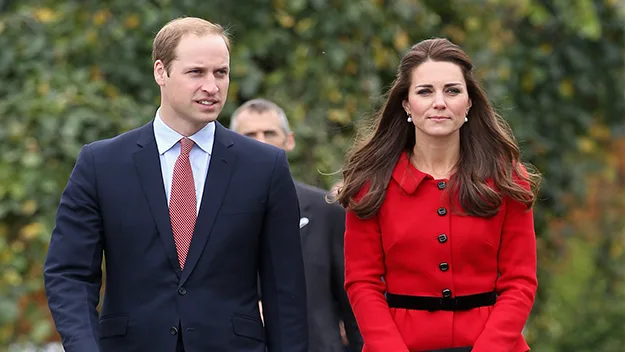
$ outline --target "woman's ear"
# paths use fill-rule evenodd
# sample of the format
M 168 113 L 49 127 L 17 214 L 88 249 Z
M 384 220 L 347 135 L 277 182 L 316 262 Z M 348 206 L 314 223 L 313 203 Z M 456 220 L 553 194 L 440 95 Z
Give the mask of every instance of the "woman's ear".
M 406 99 L 402 101 L 402 106 L 406 114 L 408 115 L 410 114 L 410 110 L 408 102 L 408 100 Z

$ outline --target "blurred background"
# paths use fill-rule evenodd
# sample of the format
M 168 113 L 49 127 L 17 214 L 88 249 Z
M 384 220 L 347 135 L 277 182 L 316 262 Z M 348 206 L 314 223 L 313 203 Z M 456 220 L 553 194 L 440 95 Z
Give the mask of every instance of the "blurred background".
M 26 345 L 43 346 L 58 340 L 46 303 L 42 279 L 42 268 L 58 202 L 81 145 L 98 139 L 107 138 L 151 121 L 159 103 L 159 92 L 152 75 L 151 40 L 161 26 L 178 16 L 197 16 L 228 26 L 233 37 L 231 85 L 227 105 L 218 121 L 228 127 L 230 114 L 239 103 L 261 96 L 277 102 L 286 110 L 299 143 L 289 158 L 297 179 L 326 188 L 336 181 L 346 149 L 351 145 L 356 127 L 381 104 L 380 96 L 391 85 L 400 56 L 413 44 L 429 37 L 446 37 L 463 47 L 470 55 L 495 107 L 513 126 L 525 159 L 538 167 L 546 176 L 535 213 L 539 250 L 539 288 L 537 301 L 524 333 L 535 352 L 625 351 L 625 0 L 289 0 L 0 0 L 0 350 L 27 351 Z

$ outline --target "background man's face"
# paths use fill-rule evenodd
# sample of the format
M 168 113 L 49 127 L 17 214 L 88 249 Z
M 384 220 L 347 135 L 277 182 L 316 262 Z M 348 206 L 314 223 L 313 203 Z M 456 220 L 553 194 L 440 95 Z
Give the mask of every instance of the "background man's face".
M 237 115 L 236 132 L 264 143 L 270 144 L 286 151 L 292 150 L 295 146 L 294 137 L 292 132 L 287 134 L 282 128 L 278 114 L 274 111 L 270 111 L 259 113 L 248 110 L 244 110 Z

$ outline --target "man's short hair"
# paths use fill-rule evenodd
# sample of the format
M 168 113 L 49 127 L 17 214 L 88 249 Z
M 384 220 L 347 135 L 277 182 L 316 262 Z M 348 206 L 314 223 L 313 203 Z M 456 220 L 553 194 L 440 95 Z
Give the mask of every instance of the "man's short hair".
M 236 109 L 233 113 L 230 120 L 230 129 L 237 132 L 237 119 L 239 114 L 244 111 L 250 111 L 255 113 L 260 114 L 273 111 L 277 114 L 280 121 L 280 125 L 283 131 L 288 135 L 291 131 L 289 123 L 285 113 L 283 109 L 273 102 L 266 99 L 261 98 L 257 98 L 246 102 Z
M 210 34 L 220 35 L 224 40 L 229 52 L 230 50 L 230 42 L 229 35 L 226 29 L 219 24 L 215 24 L 203 19 L 194 17 L 181 17 L 171 21 L 161 28 L 154 38 L 152 50 L 152 57 L 153 63 L 158 60 L 162 60 L 167 73 L 170 73 L 171 64 L 176 58 L 176 50 L 181 39 L 185 36 L 191 34 L 199 36 Z

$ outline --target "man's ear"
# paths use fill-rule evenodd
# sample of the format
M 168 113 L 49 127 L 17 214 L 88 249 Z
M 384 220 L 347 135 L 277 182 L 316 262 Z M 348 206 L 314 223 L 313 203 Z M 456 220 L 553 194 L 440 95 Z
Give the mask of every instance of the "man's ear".
M 287 135 L 286 145 L 285 143 L 285 149 L 287 152 L 292 151 L 295 147 L 296 143 L 295 142 L 294 134 L 295 133 L 291 132 Z
M 156 83 L 160 86 L 161 86 L 165 85 L 168 75 L 167 71 L 163 62 L 160 59 L 155 61 L 154 66 L 154 76 Z

